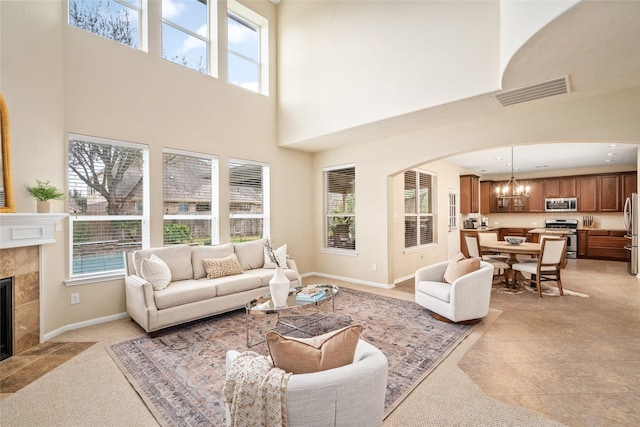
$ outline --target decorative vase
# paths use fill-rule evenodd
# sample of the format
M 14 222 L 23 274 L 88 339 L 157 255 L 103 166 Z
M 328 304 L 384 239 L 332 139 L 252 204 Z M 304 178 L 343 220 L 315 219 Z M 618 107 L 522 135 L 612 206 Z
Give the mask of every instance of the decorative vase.
M 277 267 L 274 275 L 272 279 L 270 280 L 269 285 L 271 296 L 275 307 L 283 307 L 287 306 L 287 300 L 289 292 L 290 285 L 290 281 L 286 276 L 282 267 Z
M 52 211 L 52 203 L 51 199 L 46 201 L 37 201 L 37 213 L 51 213 Z

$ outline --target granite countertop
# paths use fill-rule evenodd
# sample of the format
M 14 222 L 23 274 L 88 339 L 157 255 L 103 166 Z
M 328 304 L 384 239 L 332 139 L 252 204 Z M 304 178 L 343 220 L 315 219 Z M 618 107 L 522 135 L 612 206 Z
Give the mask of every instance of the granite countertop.
M 499 228 L 487 227 L 481 227 L 477 228 L 462 228 L 459 230 L 464 231 L 495 231 L 499 230 Z
M 528 231 L 528 233 L 537 234 L 545 233 L 566 234 L 570 233 L 572 230 L 567 228 L 563 229 L 564 228 L 535 228 L 537 229 L 532 229 Z

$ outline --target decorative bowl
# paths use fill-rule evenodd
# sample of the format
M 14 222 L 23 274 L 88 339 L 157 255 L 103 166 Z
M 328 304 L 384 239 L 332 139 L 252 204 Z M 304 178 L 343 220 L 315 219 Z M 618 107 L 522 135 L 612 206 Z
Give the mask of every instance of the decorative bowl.
M 504 239 L 507 243 L 514 245 L 519 245 L 525 242 L 526 241 L 526 237 L 516 236 L 505 236 Z

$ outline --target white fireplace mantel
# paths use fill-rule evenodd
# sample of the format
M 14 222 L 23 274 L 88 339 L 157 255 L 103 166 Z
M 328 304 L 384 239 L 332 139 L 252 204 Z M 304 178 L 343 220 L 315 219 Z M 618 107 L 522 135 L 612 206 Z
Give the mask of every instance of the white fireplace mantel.
M 28 246 L 41 245 L 55 242 L 54 231 L 61 231 L 61 220 L 69 215 L 65 213 L 49 213 L 45 214 L 35 213 L 4 213 L 0 215 L 0 249 L 4 249 Z

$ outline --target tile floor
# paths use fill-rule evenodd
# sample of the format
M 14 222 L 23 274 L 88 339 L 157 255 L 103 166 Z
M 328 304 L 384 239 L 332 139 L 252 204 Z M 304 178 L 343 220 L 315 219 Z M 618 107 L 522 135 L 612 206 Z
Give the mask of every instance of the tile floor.
M 45 342 L 10 358 L 0 362 L 0 399 L 11 393 L 14 393 L 62 364 L 76 355 L 93 345 L 96 342 Z
M 504 311 L 494 324 L 466 354 L 458 365 L 489 395 L 507 403 L 529 409 L 571 426 L 640 426 L 640 280 L 626 272 L 626 263 L 571 259 L 563 273 L 563 288 L 589 294 L 589 298 L 571 296 L 538 298 L 537 294 L 492 294 L 491 307 Z

